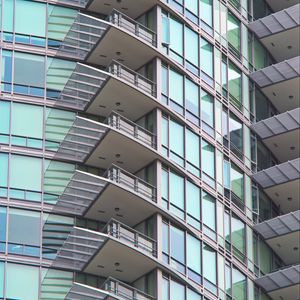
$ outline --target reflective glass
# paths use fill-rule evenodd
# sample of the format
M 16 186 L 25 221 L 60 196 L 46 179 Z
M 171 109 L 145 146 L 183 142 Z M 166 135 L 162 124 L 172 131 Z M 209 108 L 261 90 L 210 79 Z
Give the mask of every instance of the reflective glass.
M 240 110 L 242 106 L 242 78 L 241 73 L 237 67 L 235 67 L 231 62 L 229 65 L 228 73 L 229 91 L 230 95 L 230 99 Z
M 246 248 L 245 242 L 246 238 L 245 229 L 245 224 L 237 217 L 233 215 L 231 221 L 232 240 L 232 244 L 240 253 L 245 254 Z
M 182 106 L 183 106 L 183 76 L 176 72 L 172 70 L 170 70 L 169 73 L 169 83 L 170 85 L 169 90 L 169 94 L 170 98 L 178 104 Z
M 194 31 L 186 27 L 185 28 L 185 58 L 191 63 L 195 66 L 198 67 L 199 63 L 199 49 L 198 34 Z
M 214 126 L 214 100 L 212 96 L 205 92 L 206 91 L 201 90 L 201 117 L 204 122 L 209 125 L 213 128 Z
M 213 77 L 213 69 L 214 65 L 213 60 L 213 46 L 205 40 L 206 39 L 201 38 L 201 51 L 200 56 L 201 70 L 211 77 Z
M 181 230 L 176 228 L 176 227 L 171 226 L 170 229 L 171 249 L 171 257 L 175 259 L 177 261 L 183 264 L 185 263 L 185 244 L 184 231 Z
M 229 13 L 228 14 L 227 31 L 228 41 L 231 46 L 233 46 L 233 48 L 239 52 L 241 51 L 241 30 L 240 26 L 241 26 L 240 22 L 233 14 Z
M 3 187 L 7 187 L 8 181 L 8 154 L 0 153 L 0 186 Z
M 1 81 L 4 82 L 11 83 L 12 81 L 12 52 L 10 51 L 3 50 L 2 53 L 2 70 Z M 2 89 L 3 91 L 3 86 Z
M 199 89 L 198 85 L 197 85 L 190 80 L 189 79 L 185 79 L 185 103 L 186 109 L 193 113 L 195 116 L 199 116 Z
M 191 131 L 190 130 L 186 130 L 186 158 L 188 162 L 192 163 L 195 167 L 199 168 L 200 166 L 200 140 L 199 136 L 195 134 Z
M 195 185 L 188 181 L 186 181 L 186 209 L 188 214 L 196 219 L 200 221 L 200 189 Z
M 170 189 L 170 203 L 174 205 L 182 210 L 184 209 L 184 178 L 172 172 L 169 173 Z
M 213 249 L 206 245 L 204 245 L 203 250 L 203 276 L 212 283 L 215 284 L 216 284 L 217 273 L 216 262 L 216 253 Z
M 0 252 L 5 252 L 5 247 L 6 235 L 7 217 L 7 209 L 3 207 L 0 207 Z M 0 276 L 1 278 L 1 273 Z M 0 282 L 1 284 L 1 279 Z M 1 287 L 0 289 L 1 291 Z
M 4 268 L 5 264 L 2 262 L 0 262 L 0 297 L 2 297 L 3 299 L 4 295 Z M 0 229 L 1 231 L 1 227 Z
M 239 170 L 236 166 L 232 165 L 231 166 L 231 190 L 239 199 L 243 200 L 244 198 L 244 180 L 242 171 Z
M 187 237 L 187 264 L 188 268 L 199 274 L 201 273 L 201 244 L 199 240 L 188 234 Z
M 243 125 L 241 121 L 231 113 L 230 112 L 229 122 L 230 140 L 232 144 L 234 149 L 232 150 L 235 150 L 235 148 L 240 152 L 237 152 L 243 154 Z
M 211 27 L 213 27 L 213 1 L 211 0 L 201 0 L 200 3 L 200 12 L 201 20 L 202 20 L 208 25 Z
M 203 191 L 202 192 L 202 219 L 203 223 L 211 229 L 215 231 L 216 229 L 216 200 L 211 196 Z
M 182 56 L 183 54 L 183 24 L 172 18 L 170 18 L 170 48 L 178 54 Z
M 236 269 L 234 267 L 232 270 L 232 290 L 234 299 L 245 300 L 247 297 L 247 285 L 246 276 L 244 275 Z
M 203 171 L 208 175 L 213 178 L 215 177 L 215 158 L 214 147 L 203 140 L 202 141 L 202 153 L 201 151 L 202 159 L 201 158 L 202 171 Z
M 185 287 L 183 285 L 176 282 L 172 280 L 171 279 L 170 294 L 170 299 L 175 300 L 181 300 L 185 299 Z
M 0 144 L 1 142 L 1 134 L 9 134 L 10 122 L 10 102 L 0 101 Z

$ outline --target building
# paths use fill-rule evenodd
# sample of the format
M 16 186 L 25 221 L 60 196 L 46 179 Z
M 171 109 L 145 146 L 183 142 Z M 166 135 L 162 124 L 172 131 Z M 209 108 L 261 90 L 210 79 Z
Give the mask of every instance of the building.
M 1 55 L 0 134 L 0 299 L 49 300 L 135 299 L 140 300 L 253 300 L 296 300 L 300 298 L 299 235 L 299 192 L 300 188 L 299 137 L 300 110 L 299 99 L 299 5 L 297 0 L 70 0 L 0 0 Z

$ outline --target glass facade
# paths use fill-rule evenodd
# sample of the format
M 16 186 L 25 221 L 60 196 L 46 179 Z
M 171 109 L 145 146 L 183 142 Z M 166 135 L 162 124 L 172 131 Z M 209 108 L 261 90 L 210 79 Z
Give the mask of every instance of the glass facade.
M 111 6 L 92 0 L 35 1 L 31 0 L 0 0 L 0 90 L 0 298 L 29 300 L 50 299 L 85 299 L 75 290 L 79 286 L 97 300 L 108 293 L 121 299 L 206 300 L 265 300 L 269 298 L 255 280 L 283 266 L 282 260 L 255 230 L 256 223 L 279 216 L 282 212 L 277 202 L 252 178 L 253 174 L 281 162 L 253 129 L 252 125 L 279 113 L 268 97 L 253 80 L 250 74 L 276 62 L 248 25 L 254 20 L 268 15 L 273 11 L 265 1 L 166 0 L 156 5 L 137 4 L 135 0 L 128 0 L 125 8 L 118 1 Z

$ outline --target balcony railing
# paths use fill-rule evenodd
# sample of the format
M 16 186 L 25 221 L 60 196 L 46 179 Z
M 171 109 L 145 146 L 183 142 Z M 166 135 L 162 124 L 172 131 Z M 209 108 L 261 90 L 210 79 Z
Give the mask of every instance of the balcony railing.
M 122 13 L 114 9 L 112 12 L 108 17 L 109 22 L 130 32 L 141 38 L 147 42 L 151 44 L 156 47 L 157 43 L 156 33 L 145 26 L 141 24 Z
M 147 78 L 140 74 L 132 70 L 116 61 L 112 61 L 112 62 L 108 68 L 109 73 L 110 73 L 125 80 L 141 89 L 145 92 L 150 94 L 155 97 L 156 97 L 156 84 Z
M 112 165 L 104 174 L 104 176 L 112 181 L 116 182 L 118 184 L 123 185 L 127 188 L 131 189 L 135 192 L 140 194 L 153 201 L 156 202 L 156 188 L 150 184 L 136 176 L 118 167 L 119 166 Z
M 109 277 L 104 283 L 101 289 L 103 289 L 109 292 L 114 294 L 123 300 L 154 300 L 155 298 L 133 287 L 115 279 L 111 277 Z
M 120 222 L 116 220 L 112 219 L 106 224 L 106 225 L 103 230 L 103 233 L 109 234 L 115 238 L 120 239 L 119 240 L 129 244 L 141 250 L 146 252 L 155 257 L 157 256 L 157 245 L 156 241 L 147 236 Z
M 108 117 L 106 121 L 108 125 L 126 133 L 130 135 L 136 139 L 148 145 L 153 148 L 156 148 L 156 135 L 139 125 L 135 123 L 115 112 L 112 112 L 110 116 Z

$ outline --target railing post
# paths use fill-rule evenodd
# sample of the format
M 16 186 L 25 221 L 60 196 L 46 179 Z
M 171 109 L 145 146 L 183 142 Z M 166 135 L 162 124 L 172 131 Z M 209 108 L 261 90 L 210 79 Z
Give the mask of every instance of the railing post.
M 138 37 L 139 35 L 139 24 L 136 23 L 135 26 L 135 33 Z
M 134 181 L 134 191 L 138 192 L 139 188 L 138 187 L 139 182 L 137 178 L 135 178 Z
M 134 246 L 138 248 L 138 234 L 136 231 L 134 234 Z

